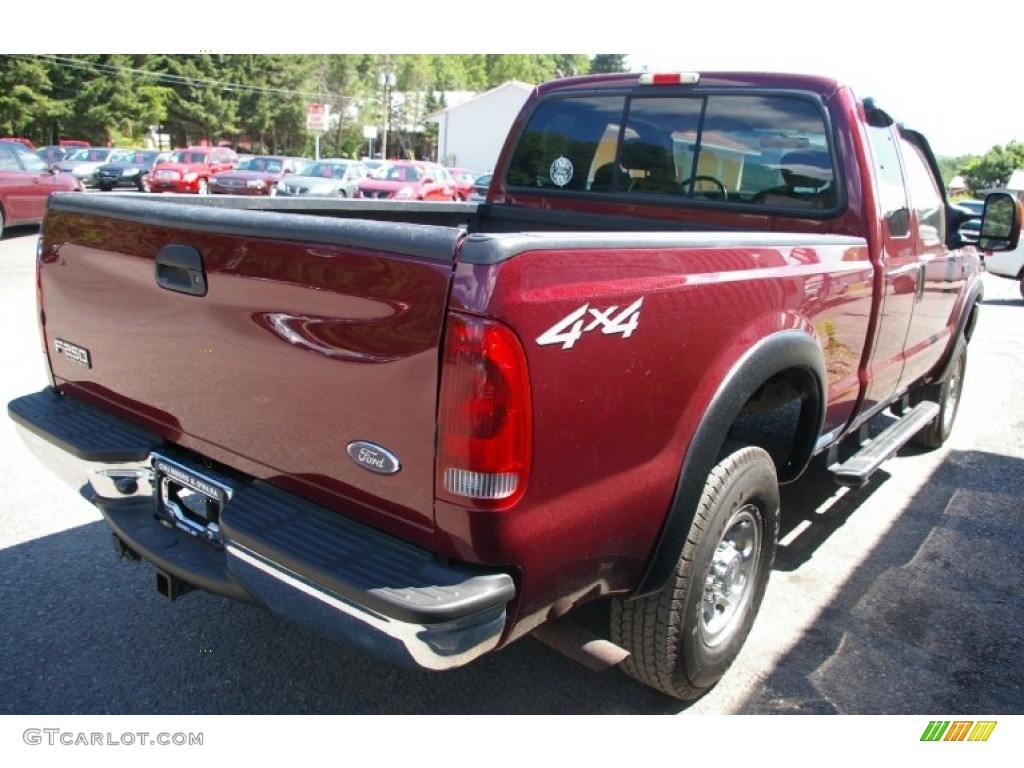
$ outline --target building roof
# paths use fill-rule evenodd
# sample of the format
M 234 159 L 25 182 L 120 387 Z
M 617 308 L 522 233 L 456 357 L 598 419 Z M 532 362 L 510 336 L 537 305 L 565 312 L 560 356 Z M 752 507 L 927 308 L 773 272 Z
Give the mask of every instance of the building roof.
M 434 113 L 427 115 L 424 119 L 429 122 L 439 122 L 442 115 L 458 110 L 466 106 L 489 98 L 502 91 L 510 89 L 517 89 L 522 91 L 527 95 L 533 91 L 536 86 L 520 81 L 513 80 L 504 83 L 490 90 L 480 93 L 474 93 L 472 97 L 455 104 L 448 97 L 450 93 L 462 94 L 471 92 L 446 92 L 445 95 L 448 106 Z

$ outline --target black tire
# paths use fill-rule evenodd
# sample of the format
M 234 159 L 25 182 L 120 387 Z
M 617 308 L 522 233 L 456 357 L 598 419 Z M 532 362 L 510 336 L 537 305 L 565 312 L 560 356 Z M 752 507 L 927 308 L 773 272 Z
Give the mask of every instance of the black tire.
M 136 182 L 136 186 L 139 192 L 148 192 L 149 190 L 148 175 L 140 175 Z
M 967 344 L 961 336 L 954 351 L 953 363 L 943 380 L 930 384 L 917 386 L 911 390 L 911 403 L 915 404 L 925 400 L 930 400 L 939 404 L 940 409 L 935 418 L 912 438 L 913 444 L 932 449 L 941 447 L 950 436 L 959 407 L 967 361 Z
M 3 209 L 0 206 L 0 238 L 3 238 L 4 226 L 5 226 Z
M 677 699 L 692 700 L 702 696 L 721 679 L 738 654 L 748 634 L 764 595 L 777 547 L 780 502 L 776 470 L 769 453 L 758 447 L 743 447 L 728 454 L 710 471 L 696 514 L 671 580 L 658 592 L 644 598 L 613 600 L 611 615 L 611 640 L 631 653 L 621 667 L 636 680 Z
M 1019 292 L 1022 298 L 1024 298 L 1024 281 L 1020 281 L 1019 280 L 1018 285 Z

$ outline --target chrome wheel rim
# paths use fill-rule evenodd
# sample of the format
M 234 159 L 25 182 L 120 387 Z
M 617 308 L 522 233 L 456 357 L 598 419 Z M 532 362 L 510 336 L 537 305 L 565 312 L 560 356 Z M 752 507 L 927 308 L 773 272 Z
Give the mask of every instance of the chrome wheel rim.
M 753 595 L 761 549 L 761 531 L 758 522 L 759 516 L 757 507 L 752 504 L 745 504 L 732 515 L 715 549 L 710 566 L 705 577 L 700 631 L 703 641 L 708 646 L 714 647 L 728 640 L 740 624 Z
M 951 430 L 958 406 L 961 392 L 962 382 L 962 357 L 959 356 L 949 375 L 948 386 L 948 392 L 942 418 L 943 418 L 943 431 L 947 435 Z

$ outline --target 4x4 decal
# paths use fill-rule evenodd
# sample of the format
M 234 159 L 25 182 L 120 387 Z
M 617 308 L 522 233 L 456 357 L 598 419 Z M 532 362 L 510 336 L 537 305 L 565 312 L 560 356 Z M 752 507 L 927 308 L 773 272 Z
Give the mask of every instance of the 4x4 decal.
M 613 316 L 618 309 L 618 304 L 602 310 L 590 307 L 589 303 L 582 306 L 556 323 L 539 336 L 535 341 L 540 345 L 562 344 L 562 350 L 571 349 L 584 333 L 600 328 L 605 335 L 621 334 L 624 339 L 629 338 L 638 325 L 643 296 Z M 588 314 L 593 318 L 584 326 Z

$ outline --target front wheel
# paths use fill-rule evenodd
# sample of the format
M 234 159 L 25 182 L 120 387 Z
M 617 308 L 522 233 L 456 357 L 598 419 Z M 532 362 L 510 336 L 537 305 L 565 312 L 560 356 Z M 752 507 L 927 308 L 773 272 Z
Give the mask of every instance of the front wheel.
M 635 679 L 676 699 L 691 700 L 700 697 L 719 681 L 739 653 L 761 604 L 777 547 L 780 502 L 776 470 L 769 453 L 758 447 L 743 447 L 722 458 L 709 474 L 692 524 L 672 577 L 660 591 L 644 598 L 615 600 L 612 605 L 611 639 L 632 654 L 623 662 L 623 670 Z

